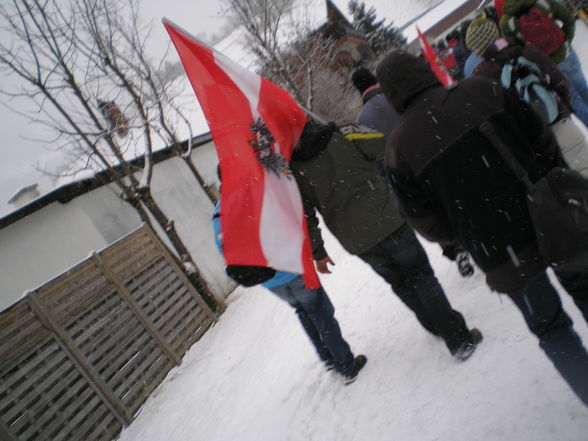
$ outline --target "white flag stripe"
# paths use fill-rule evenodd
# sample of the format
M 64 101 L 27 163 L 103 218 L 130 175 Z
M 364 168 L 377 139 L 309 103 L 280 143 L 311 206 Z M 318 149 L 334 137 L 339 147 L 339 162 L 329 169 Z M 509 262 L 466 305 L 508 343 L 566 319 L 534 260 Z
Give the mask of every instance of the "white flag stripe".
M 296 182 L 293 177 L 289 180 L 284 176 L 278 177 L 274 173 L 264 169 L 265 177 L 264 194 L 260 224 L 260 239 L 262 250 L 270 266 L 274 269 L 303 274 L 302 251 L 304 242 L 303 215 L 303 206 Z M 279 224 L 284 228 L 275 228 L 275 224 Z
M 279 177 L 264 168 L 264 193 L 260 217 L 259 234 L 261 248 L 269 266 L 277 270 L 303 274 L 302 251 L 305 237 L 302 223 L 303 217 L 303 204 L 294 178 L 288 179 L 284 176 Z M 215 61 L 225 72 L 241 91 L 248 100 L 253 118 L 252 122 L 259 117 L 258 107 L 261 84 L 261 78 L 257 75 L 250 72 L 223 55 L 215 52 Z M 280 147 L 277 142 L 273 146 L 274 153 L 280 153 Z
M 257 75 L 245 69 L 227 57 L 215 51 L 213 53 L 216 64 L 224 70 L 224 72 L 228 75 L 249 101 L 251 113 L 252 113 L 252 123 L 260 116 L 257 110 L 261 85 L 261 78 Z

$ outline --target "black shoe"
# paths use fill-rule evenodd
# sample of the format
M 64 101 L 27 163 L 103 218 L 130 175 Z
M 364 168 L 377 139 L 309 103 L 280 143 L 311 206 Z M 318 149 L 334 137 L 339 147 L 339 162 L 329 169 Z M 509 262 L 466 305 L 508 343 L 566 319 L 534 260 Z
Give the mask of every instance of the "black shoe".
M 367 362 L 367 357 L 364 355 L 357 355 L 354 359 L 350 367 L 346 371 L 341 373 L 344 378 L 344 384 L 349 385 L 355 381 L 360 370 L 364 367 Z
M 451 351 L 453 356 L 460 361 L 464 361 L 470 357 L 473 353 L 478 345 L 483 339 L 481 332 L 478 329 L 474 328 L 469 331 L 470 333 L 470 338 L 455 349 L 456 350 Z
M 326 370 L 327 372 L 331 371 L 335 369 L 335 364 L 333 359 L 329 360 L 323 361 L 325 365 Z
M 474 268 L 469 259 L 469 253 L 465 252 L 459 252 L 456 257 L 456 260 L 459 272 L 462 277 L 471 277 L 474 273 Z

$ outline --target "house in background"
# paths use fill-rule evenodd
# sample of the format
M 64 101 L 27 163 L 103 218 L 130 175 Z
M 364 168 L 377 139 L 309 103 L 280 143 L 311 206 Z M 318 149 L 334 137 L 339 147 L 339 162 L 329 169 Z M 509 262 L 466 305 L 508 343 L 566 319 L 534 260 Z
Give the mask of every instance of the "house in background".
M 352 68 L 358 65 L 366 58 L 373 55 L 366 39 L 362 34 L 355 30 L 350 22 L 335 5 L 332 1 L 326 0 L 326 22 L 319 27 L 312 35 L 319 35 L 323 38 L 333 41 L 331 56 L 333 57 L 334 67 L 343 67 Z
M 16 301 L 25 293 L 48 281 L 86 258 L 94 251 L 98 251 L 126 235 L 141 225 L 140 218 L 131 206 L 119 198 L 116 185 L 112 183 L 106 173 L 99 173 L 92 177 L 65 185 L 34 199 L 0 219 L 0 311 Z M 154 198 L 168 216 L 173 219 L 177 230 L 217 299 L 222 300 L 234 289 L 234 284 L 225 274 L 223 260 L 216 249 L 210 220 L 214 206 L 183 160 L 177 157 L 169 148 L 153 152 L 153 168 L 152 191 Z M 217 155 L 209 133 L 193 138 L 193 149 L 190 158 L 208 186 L 218 187 L 216 172 Z M 158 230 L 157 222 L 152 223 L 162 241 L 167 242 L 167 236 Z

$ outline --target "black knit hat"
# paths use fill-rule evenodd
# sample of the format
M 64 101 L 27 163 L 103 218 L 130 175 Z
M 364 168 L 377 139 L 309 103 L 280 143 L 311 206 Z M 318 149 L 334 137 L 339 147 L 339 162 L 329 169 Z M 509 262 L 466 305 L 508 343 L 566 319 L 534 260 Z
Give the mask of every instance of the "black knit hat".
M 352 75 L 351 79 L 353 84 L 359 91 L 359 92 L 363 94 L 365 90 L 374 85 L 377 84 L 377 78 L 366 68 L 362 67 L 355 70 Z

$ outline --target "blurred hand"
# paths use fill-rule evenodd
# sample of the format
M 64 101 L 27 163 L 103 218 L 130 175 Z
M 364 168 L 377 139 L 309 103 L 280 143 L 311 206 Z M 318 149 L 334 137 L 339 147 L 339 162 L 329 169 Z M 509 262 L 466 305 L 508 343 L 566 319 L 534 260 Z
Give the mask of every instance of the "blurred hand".
M 324 274 L 330 274 L 331 272 L 328 266 L 328 264 L 335 266 L 335 264 L 331 259 L 329 256 L 326 257 L 318 261 L 316 261 L 316 267 L 318 272 Z

